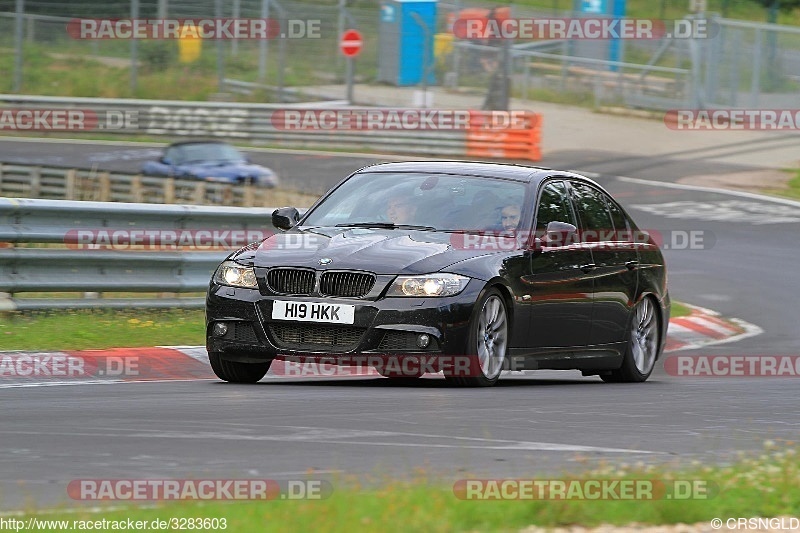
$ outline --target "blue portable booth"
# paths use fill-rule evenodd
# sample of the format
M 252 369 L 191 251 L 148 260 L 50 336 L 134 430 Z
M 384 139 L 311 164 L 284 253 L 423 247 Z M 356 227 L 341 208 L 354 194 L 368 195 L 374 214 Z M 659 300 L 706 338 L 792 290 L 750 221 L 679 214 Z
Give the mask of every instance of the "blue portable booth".
M 383 0 L 381 4 L 379 27 L 378 80 L 400 86 L 414 86 L 425 81 L 429 84 L 435 83 L 434 37 L 437 31 L 437 0 Z

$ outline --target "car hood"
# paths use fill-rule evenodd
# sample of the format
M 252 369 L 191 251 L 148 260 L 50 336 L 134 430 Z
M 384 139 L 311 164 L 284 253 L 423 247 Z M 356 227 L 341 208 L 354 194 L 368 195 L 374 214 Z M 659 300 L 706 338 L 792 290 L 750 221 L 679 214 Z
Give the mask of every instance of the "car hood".
M 468 250 L 458 244 L 463 241 L 463 236 L 451 233 L 407 230 L 352 228 L 316 228 L 303 230 L 293 230 L 275 235 L 261 242 L 259 246 L 248 246 L 232 255 L 231 259 L 258 267 L 290 266 L 337 270 L 362 270 L 383 274 L 424 274 L 438 271 L 463 260 L 495 252 L 484 250 Z

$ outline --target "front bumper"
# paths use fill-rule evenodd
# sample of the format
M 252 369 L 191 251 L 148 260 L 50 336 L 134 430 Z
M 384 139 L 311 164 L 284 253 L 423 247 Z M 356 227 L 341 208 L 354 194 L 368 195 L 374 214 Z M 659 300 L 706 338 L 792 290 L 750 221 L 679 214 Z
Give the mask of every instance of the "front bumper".
M 206 300 L 206 345 L 209 352 L 219 352 L 225 359 L 241 362 L 262 362 L 277 358 L 307 357 L 334 358 L 346 360 L 354 355 L 371 354 L 403 355 L 424 354 L 466 355 L 469 321 L 483 284 L 473 279 L 459 295 L 441 298 L 381 298 L 374 300 L 339 298 L 264 296 L 258 289 L 235 288 L 211 283 Z M 343 325 L 312 322 L 299 322 L 271 319 L 274 299 L 347 304 L 356 306 L 353 325 Z M 313 344 L 292 342 L 299 331 L 309 332 L 312 327 L 317 340 L 346 340 L 326 347 L 325 342 Z M 412 342 L 419 334 L 427 334 L 432 341 L 424 350 Z M 225 335 L 215 336 L 212 328 L 216 322 L 225 322 L 229 329 Z

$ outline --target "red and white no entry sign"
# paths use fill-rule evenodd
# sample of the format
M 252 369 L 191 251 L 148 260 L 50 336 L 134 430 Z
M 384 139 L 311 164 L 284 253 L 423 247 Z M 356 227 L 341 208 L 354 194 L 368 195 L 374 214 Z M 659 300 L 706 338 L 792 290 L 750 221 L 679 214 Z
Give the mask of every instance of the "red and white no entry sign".
M 362 48 L 362 35 L 356 30 L 349 29 L 343 33 L 340 40 L 340 49 L 344 56 L 349 57 L 354 57 L 359 54 Z

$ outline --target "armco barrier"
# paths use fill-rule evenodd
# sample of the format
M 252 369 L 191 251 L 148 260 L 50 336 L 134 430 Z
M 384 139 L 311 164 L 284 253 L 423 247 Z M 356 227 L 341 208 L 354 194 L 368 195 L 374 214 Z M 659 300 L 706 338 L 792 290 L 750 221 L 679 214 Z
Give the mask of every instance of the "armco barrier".
M 231 250 L 277 231 L 271 223 L 272 208 L 248 208 L 85 202 L 0 198 L 0 263 L 0 311 L 61 308 L 124 307 L 202 307 L 204 298 L 174 297 L 174 293 L 196 293 L 205 291 L 214 269 Z M 105 247 L 80 244 L 79 233 L 113 235 L 115 231 L 129 236 L 136 230 L 162 235 L 199 235 L 201 231 L 213 230 L 235 245 L 226 249 L 218 247 L 189 251 L 183 245 L 154 250 L 139 246 Z M 169 293 L 167 298 L 80 298 L 81 293 L 107 292 L 138 293 Z M 45 293 L 49 292 L 74 292 L 78 298 L 14 298 L 15 293 Z M 206 237 L 205 243 L 215 244 Z
M 298 110 L 300 106 L 244 103 L 168 101 L 129 99 L 81 98 L 11 95 L 4 94 L 0 96 L 0 112 L 17 109 L 66 110 L 84 111 L 90 118 L 85 129 L 69 130 L 77 133 L 98 132 L 114 134 L 180 137 L 212 137 L 282 146 L 357 149 L 381 152 L 431 156 L 484 157 L 537 161 L 541 159 L 540 144 L 541 115 L 526 112 L 531 128 L 520 130 L 484 127 L 504 112 L 470 111 L 470 126 L 465 129 L 421 129 L 405 130 L 359 129 L 328 131 L 289 130 L 276 128 L 271 118 L 274 112 L 287 109 Z M 349 108 L 334 106 L 328 109 L 359 111 L 392 110 L 381 108 Z M 9 129 L 5 121 L 0 121 L 0 131 Z M 320 106 L 306 105 L 310 109 L 320 110 Z

